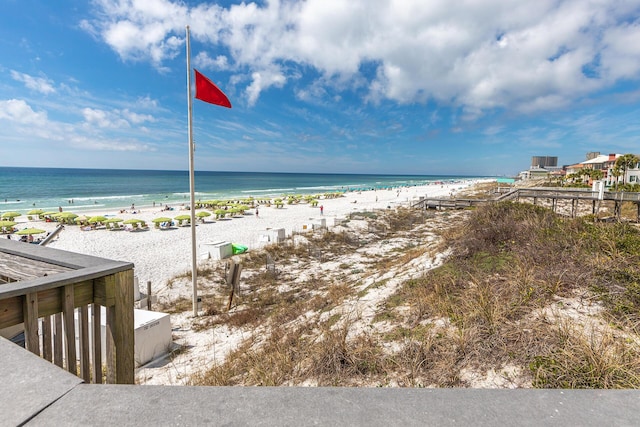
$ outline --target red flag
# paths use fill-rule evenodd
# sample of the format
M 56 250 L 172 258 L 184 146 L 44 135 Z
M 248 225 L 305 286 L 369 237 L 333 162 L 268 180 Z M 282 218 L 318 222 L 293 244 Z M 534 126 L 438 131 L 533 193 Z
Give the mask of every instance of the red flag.
M 209 103 L 226 107 L 231 109 L 231 103 L 225 94 L 210 80 L 198 71 L 199 70 L 194 69 L 195 73 L 195 79 L 196 91 L 195 98 L 203 101 Z

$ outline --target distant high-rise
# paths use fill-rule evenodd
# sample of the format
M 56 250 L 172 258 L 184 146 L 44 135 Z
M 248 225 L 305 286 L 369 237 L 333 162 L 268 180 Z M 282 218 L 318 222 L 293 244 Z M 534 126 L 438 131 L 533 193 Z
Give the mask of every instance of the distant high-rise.
M 531 166 L 534 167 L 544 168 L 549 167 L 557 167 L 558 156 L 532 156 Z

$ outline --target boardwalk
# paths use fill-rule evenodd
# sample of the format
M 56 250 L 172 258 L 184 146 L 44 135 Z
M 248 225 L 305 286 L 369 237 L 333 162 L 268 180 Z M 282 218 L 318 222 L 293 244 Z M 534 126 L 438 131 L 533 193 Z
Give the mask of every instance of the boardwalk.
M 544 201 L 550 202 L 552 211 L 557 212 L 559 200 L 571 205 L 570 217 L 576 217 L 580 203 L 590 203 L 591 214 L 597 214 L 604 203 L 613 206 L 613 215 L 620 220 L 622 202 L 629 202 L 635 204 L 637 212 L 636 222 L 640 222 L 640 193 L 610 192 L 606 191 L 601 194 L 590 190 L 582 189 L 536 188 L 502 189 L 494 198 L 488 199 L 451 198 L 422 198 L 411 206 L 415 208 L 426 209 L 461 209 L 501 201 L 527 201 L 536 205 Z

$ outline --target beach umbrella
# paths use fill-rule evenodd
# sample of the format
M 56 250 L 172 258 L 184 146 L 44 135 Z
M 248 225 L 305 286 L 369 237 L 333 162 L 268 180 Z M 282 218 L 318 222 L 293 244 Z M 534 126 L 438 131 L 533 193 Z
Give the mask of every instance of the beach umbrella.
M 6 212 L 1 215 L 1 218 L 11 220 L 16 217 L 21 216 L 21 214 L 17 212 Z
M 75 218 L 75 222 L 85 222 L 89 219 L 84 215 L 80 215 L 82 216 L 78 216 Z
M 43 213 L 44 211 L 41 209 L 33 209 L 28 212 L 27 215 L 39 215 Z
M 169 228 L 172 224 L 172 219 L 168 217 L 159 217 L 151 220 L 154 224 L 155 228 L 161 229 L 161 224 L 164 229 L 165 229 Z
M 47 211 L 49 212 L 45 212 L 41 215 L 46 216 L 51 216 L 59 214 L 61 212 L 55 211 Z
M 119 218 L 108 218 L 103 222 L 107 229 L 113 230 L 117 230 L 121 229 L 120 225 L 118 223 L 123 221 L 123 219 Z
M 26 235 L 41 234 L 46 232 L 45 230 L 34 228 L 27 228 L 20 230 L 14 234 L 21 235 Z
M 207 211 L 196 212 L 196 217 L 200 219 L 202 222 L 203 223 L 205 222 L 205 218 L 212 215 L 211 214 L 211 213 Z
M 134 229 L 138 229 L 138 230 L 142 229 L 146 227 L 146 225 L 145 221 L 140 219 L 132 218 L 133 219 L 128 219 L 123 221 L 123 224 L 132 225 Z M 139 224 L 142 228 L 137 228 Z
M 17 222 L 5 220 L 0 220 L 0 230 L 2 230 L 2 232 L 12 232 L 13 230 L 13 226 L 15 226 Z
M 173 218 L 178 221 L 178 225 L 181 226 L 182 226 L 183 221 L 187 221 L 190 222 L 191 218 L 191 216 L 186 214 L 182 214 L 175 217 Z
M 128 219 L 123 221 L 123 224 L 131 224 L 133 225 L 138 224 L 143 222 L 142 220 L 133 218 L 132 219 Z
M 107 219 L 106 217 L 102 216 L 94 216 L 88 219 L 89 224 L 90 223 L 101 223 L 106 221 Z
M 172 221 L 172 219 L 168 217 L 159 217 L 151 220 L 151 222 L 155 223 L 170 222 Z
M 56 217 L 63 220 L 71 222 L 73 220 L 78 217 L 78 215 L 74 213 L 70 212 L 63 212 L 57 214 Z
M 124 220 L 120 218 L 109 218 L 102 222 L 107 223 L 114 223 L 121 222 Z

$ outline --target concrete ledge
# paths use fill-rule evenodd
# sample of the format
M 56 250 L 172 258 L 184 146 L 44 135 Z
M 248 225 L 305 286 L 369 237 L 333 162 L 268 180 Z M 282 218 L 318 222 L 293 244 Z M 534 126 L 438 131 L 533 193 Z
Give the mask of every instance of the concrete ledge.
M 53 403 L 83 381 L 79 378 L 42 359 L 0 336 L 0 425 L 20 425 Z
M 411 425 L 465 425 L 484 426 L 507 425 L 582 425 L 640 425 L 640 391 L 560 390 L 483 390 L 459 389 L 323 388 L 267 387 L 200 387 L 79 385 L 28 423 L 35 426 L 88 425 L 264 425 L 293 426 L 320 425 L 364 425 L 368 426 Z
M 166 425 L 276 425 L 280 426 L 343 425 L 387 426 L 392 425 L 464 425 L 485 426 L 504 425 L 535 426 L 542 425 L 563 426 L 640 425 L 640 390 L 536 390 L 353 388 L 247 387 L 197 387 L 104 385 L 84 384 L 81 380 L 0 337 L 0 425 L 60 426 L 75 425 L 109 426 Z

